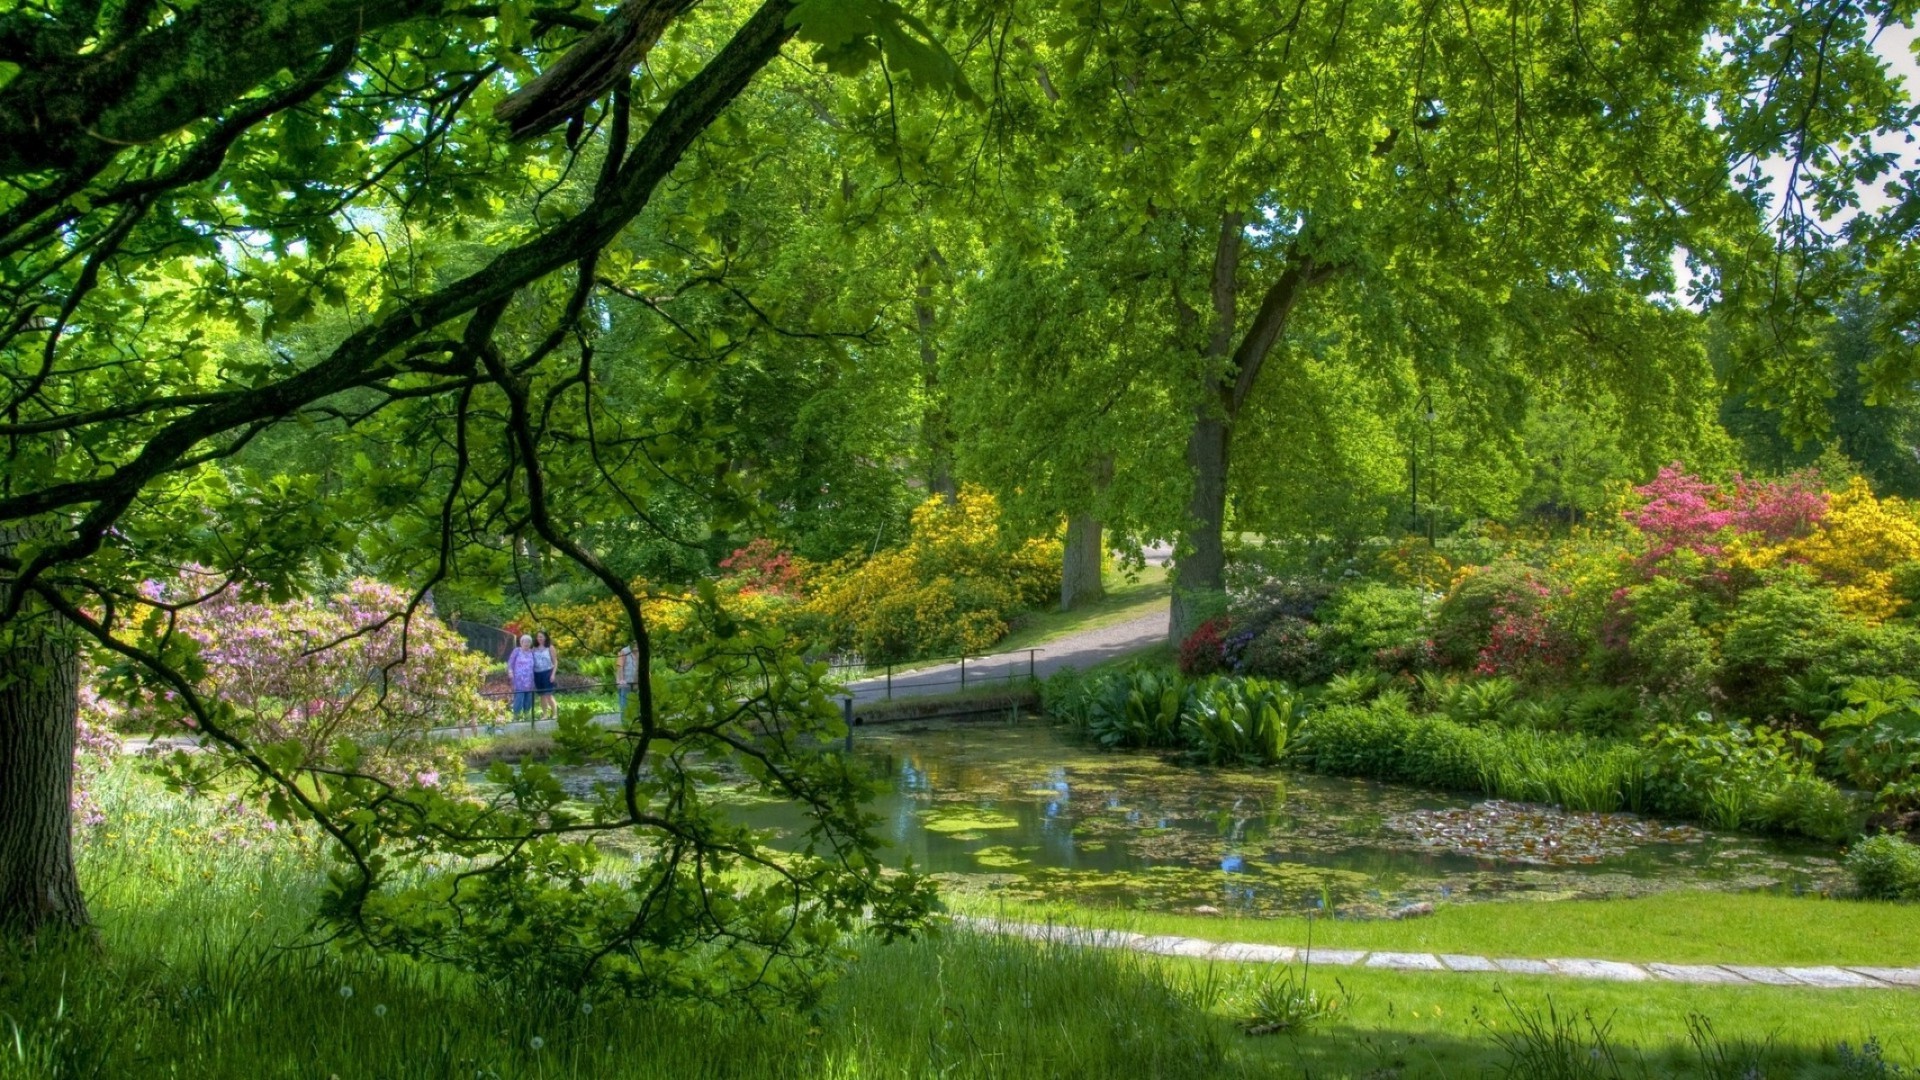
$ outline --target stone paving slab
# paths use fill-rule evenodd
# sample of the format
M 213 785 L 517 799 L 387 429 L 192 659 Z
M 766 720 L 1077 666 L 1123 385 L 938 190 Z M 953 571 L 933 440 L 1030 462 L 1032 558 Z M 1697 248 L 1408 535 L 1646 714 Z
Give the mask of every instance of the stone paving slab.
M 1712 965 L 1679 965 L 1659 963 L 1650 963 L 1645 966 L 1658 977 L 1670 981 L 1694 984 L 1743 984 L 1748 981 L 1731 971 Z
M 1421 970 L 1436 971 L 1447 970 L 1440 958 L 1432 954 L 1391 952 L 1375 952 L 1365 961 L 1368 967 L 1396 970 Z
M 1162 935 L 1146 937 L 1135 943 L 1133 948 L 1138 951 L 1161 955 L 1203 958 L 1210 956 L 1219 943 L 1177 936 Z
M 1315 949 L 1310 952 L 1303 950 L 1298 955 L 1302 962 L 1310 964 L 1349 966 L 1361 963 L 1369 954 L 1364 950 L 1335 950 Z
M 1854 966 L 1847 969 L 1887 984 L 1904 987 L 1920 988 L 1920 968 L 1895 968 Z
M 1804 985 L 1777 968 L 1764 966 L 1723 965 L 1730 971 L 1752 982 L 1766 985 L 1783 986 L 1793 986 Z
M 1650 976 L 1646 970 L 1635 964 L 1612 961 L 1584 959 L 1552 959 L 1547 962 L 1559 973 L 1573 977 L 1615 981 L 1635 982 L 1648 980 Z
M 1215 947 L 1209 954 L 1214 959 L 1249 962 L 1290 963 L 1295 959 L 1296 950 L 1290 947 L 1234 942 L 1229 942 Z
M 960 916 L 953 923 L 986 932 L 1089 947 L 1119 948 L 1159 955 L 1240 962 L 1301 963 L 1336 966 L 1362 965 L 1383 970 L 1455 972 L 1492 972 L 1638 982 L 1654 979 L 1680 983 L 1734 985 L 1751 984 L 1826 989 L 1920 989 L 1920 968 L 1814 966 L 1798 967 L 1648 963 L 1644 964 L 1577 958 L 1491 958 L 1472 955 L 1333 949 L 1297 949 L 1293 947 L 1241 942 L 1220 942 L 1174 935 L 1155 935 Z
M 1559 974 L 1546 960 L 1518 958 L 1497 958 L 1492 961 L 1502 972 L 1525 974 L 1552 975 Z
M 1782 972 L 1806 985 L 1829 989 L 1874 988 L 1878 985 L 1876 980 L 1863 975 L 1834 966 L 1781 968 Z

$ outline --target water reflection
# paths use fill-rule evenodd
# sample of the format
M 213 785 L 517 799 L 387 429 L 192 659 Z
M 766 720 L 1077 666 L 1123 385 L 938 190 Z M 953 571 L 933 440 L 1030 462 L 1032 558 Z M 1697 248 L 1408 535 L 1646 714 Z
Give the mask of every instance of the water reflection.
M 1366 913 L 1418 900 L 1629 895 L 1676 887 L 1805 889 L 1819 887 L 1836 873 L 1830 850 L 1763 839 L 1665 827 L 1622 815 L 1607 819 L 1272 770 L 1196 769 L 1143 754 L 1109 754 L 1074 743 L 1043 724 L 861 729 L 854 752 L 884 791 L 875 802 L 887 859 L 937 873 L 948 889 L 990 891 L 1021 898 L 1061 897 L 1144 908 L 1179 909 L 1204 905 L 1257 913 L 1333 905 L 1342 912 Z M 797 835 L 802 821 L 786 804 L 744 799 L 737 813 L 746 822 L 779 835 Z M 586 787 L 594 777 L 577 772 L 569 782 Z

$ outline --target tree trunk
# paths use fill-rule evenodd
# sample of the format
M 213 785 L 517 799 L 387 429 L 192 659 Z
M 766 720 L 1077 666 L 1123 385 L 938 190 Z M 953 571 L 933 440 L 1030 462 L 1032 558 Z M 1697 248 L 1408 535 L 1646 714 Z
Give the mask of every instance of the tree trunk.
M 936 249 L 931 249 L 918 267 L 919 280 L 915 292 L 914 313 L 918 332 L 923 385 L 926 401 L 922 417 L 922 440 L 926 461 L 926 483 L 929 494 L 942 496 L 951 503 L 957 496 L 957 486 L 953 473 L 953 453 L 949 419 L 940 387 L 936 333 L 936 313 L 933 306 L 932 274 L 936 265 L 944 267 L 944 261 Z
M 1201 405 L 1189 438 L 1188 459 L 1194 482 L 1187 508 L 1189 527 L 1184 546 L 1177 559 L 1169 623 L 1170 640 L 1177 645 L 1224 604 L 1224 544 L 1223 535 L 1230 442 L 1230 420 L 1210 403 Z
M 0 627 L 0 942 L 31 942 L 49 933 L 84 929 L 89 922 L 74 866 L 71 832 L 71 806 L 78 697 L 78 653 L 71 629 L 58 615 L 29 602 L 12 621 Z M 5 605 L 12 583 L 0 578 L 0 605 Z
M 1060 610 L 1069 611 L 1076 607 L 1104 597 L 1103 575 L 1106 561 L 1103 545 L 1103 525 L 1097 518 L 1085 515 L 1073 515 L 1068 518 L 1067 530 L 1064 544 Z

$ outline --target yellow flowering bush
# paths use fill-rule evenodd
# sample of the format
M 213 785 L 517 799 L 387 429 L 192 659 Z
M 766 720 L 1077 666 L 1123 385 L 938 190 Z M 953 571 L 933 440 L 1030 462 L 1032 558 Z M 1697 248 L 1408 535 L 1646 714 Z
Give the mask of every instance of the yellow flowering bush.
M 1906 602 L 1894 585 L 1902 567 L 1920 561 L 1920 523 L 1913 508 L 1897 497 L 1877 498 L 1863 478 L 1854 477 L 1845 489 L 1830 496 L 1816 528 L 1808 534 L 1772 544 L 1757 536 L 1743 535 L 1729 542 L 1723 556 L 1729 567 L 1757 576 L 1784 563 L 1803 564 L 1834 589 L 1840 608 L 1848 614 L 1877 622 L 1899 615 Z
M 1013 614 L 1049 603 L 1058 593 L 1061 570 L 1061 546 L 1056 539 L 1021 539 L 1004 528 L 997 500 L 987 491 L 968 485 L 955 499 L 931 498 L 914 511 L 907 543 L 864 560 L 849 558 L 818 568 L 801 618 L 823 646 L 856 650 L 871 661 L 981 651 L 1003 637 Z
M 547 630 L 564 658 L 611 657 L 632 638 L 624 607 L 612 596 L 595 600 L 561 605 L 535 605 L 530 615 L 510 621 L 505 628 L 515 634 Z M 695 595 L 682 590 L 665 589 L 637 580 L 630 585 L 641 598 L 641 608 L 656 652 L 672 653 L 674 637 L 693 629 L 697 622 Z M 764 627 L 781 627 L 798 604 L 786 596 L 735 586 L 723 581 L 714 594 L 721 611 L 738 621 Z

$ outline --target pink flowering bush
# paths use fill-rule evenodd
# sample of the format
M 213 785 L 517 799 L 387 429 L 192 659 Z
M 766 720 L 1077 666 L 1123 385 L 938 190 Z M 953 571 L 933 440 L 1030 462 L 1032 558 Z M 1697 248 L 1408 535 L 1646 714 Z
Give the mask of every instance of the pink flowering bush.
M 1736 477 L 1730 485 L 1719 485 L 1690 474 L 1678 463 L 1660 469 L 1655 480 L 1634 490 L 1646 501 L 1624 515 L 1647 539 L 1646 565 L 1656 564 L 1681 548 L 1710 559 L 1719 557 L 1731 540 L 1744 535 L 1772 545 L 1811 534 L 1826 512 L 1827 497 L 1810 471 L 1777 481 L 1759 482 Z
M 249 600 L 233 585 L 179 611 L 174 631 L 195 643 L 203 670 L 197 690 L 209 700 L 231 708 L 255 744 L 293 748 L 301 766 L 329 761 L 348 740 L 364 756 L 359 765 L 408 785 L 439 786 L 440 770 L 426 736 L 431 727 L 473 725 L 499 719 L 504 705 L 480 694 L 491 660 L 466 648 L 460 636 L 425 611 L 407 617 L 408 595 L 385 584 L 361 579 L 324 603 L 306 598 L 277 604 Z M 177 719 L 193 723 L 168 692 L 145 694 L 134 717 L 151 722 Z M 172 590 L 154 586 L 149 595 L 157 601 L 198 594 L 197 582 L 189 574 Z

